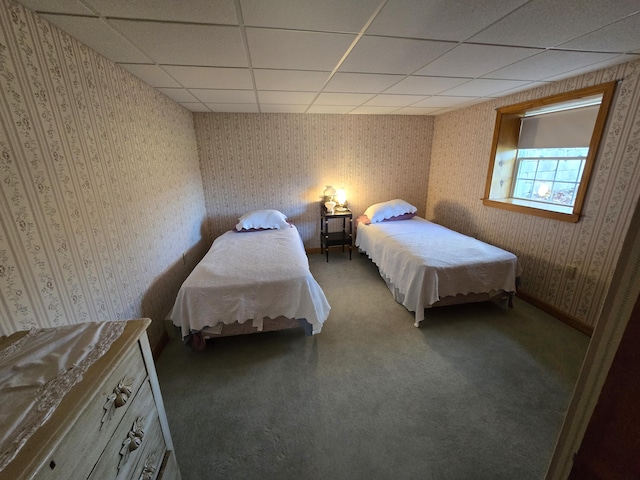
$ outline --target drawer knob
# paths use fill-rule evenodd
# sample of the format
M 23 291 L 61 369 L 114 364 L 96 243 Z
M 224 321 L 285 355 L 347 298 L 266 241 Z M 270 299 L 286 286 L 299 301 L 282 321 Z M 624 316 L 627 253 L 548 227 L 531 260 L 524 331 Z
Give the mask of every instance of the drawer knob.
M 144 435 L 144 417 L 138 417 L 134 422 L 132 427 L 122 444 L 120 452 L 121 457 L 118 466 L 118 470 L 128 462 L 130 452 L 137 450 L 141 446 Z
M 131 378 L 123 378 L 113 390 L 113 392 L 108 396 L 103 408 L 105 411 L 101 421 L 100 430 L 105 422 L 111 420 L 114 414 L 116 408 L 118 408 L 126 404 L 128 399 L 132 393 L 132 387 L 134 380 Z
M 144 467 L 139 480 L 153 480 L 156 469 L 156 453 L 151 453 L 147 458 L 145 462 Z

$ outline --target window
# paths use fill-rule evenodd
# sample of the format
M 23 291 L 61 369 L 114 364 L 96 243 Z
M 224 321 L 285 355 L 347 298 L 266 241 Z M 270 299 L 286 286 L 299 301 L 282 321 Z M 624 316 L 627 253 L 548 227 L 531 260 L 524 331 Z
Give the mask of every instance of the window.
M 572 222 L 578 222 L 591 172 L 615 87 L 615 81 L 606 84 L 595 86 L 498 109 L 488 175 L 483 203 L 488 206 Z

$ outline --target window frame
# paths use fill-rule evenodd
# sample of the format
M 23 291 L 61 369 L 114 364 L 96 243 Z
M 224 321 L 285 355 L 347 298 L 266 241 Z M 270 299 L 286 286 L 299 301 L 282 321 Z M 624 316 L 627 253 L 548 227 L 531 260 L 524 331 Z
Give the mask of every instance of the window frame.
M 503 107 L 496 108 L 496 118 L 485 191 L 482 201 L 485 206 L 575 223 L 579 221 L 598 150 L 617 83 L 615 81 Z M 591 137 L 585 165 L 571 213 L 566 213 L 533 205 L 529 202 L 515 199 L 511 196 L 515 175 L 516 158 L 522 117 L 530 110 L 601 94 L 602 98 Z

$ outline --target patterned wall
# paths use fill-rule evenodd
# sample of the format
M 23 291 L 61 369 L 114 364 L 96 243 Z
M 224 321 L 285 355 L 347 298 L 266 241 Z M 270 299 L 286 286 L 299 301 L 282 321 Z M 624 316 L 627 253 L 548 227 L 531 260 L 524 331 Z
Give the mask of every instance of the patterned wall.
M 452 228 L 500 246 L 517 254 L 523 267 L 522 291 L 593 327 L 600 312 L 631 216 L 640 195 L 640 62 L 633 62 L 569 79 L 436 117 L 430 166 L 427 217 Z M 588 191 L 582 218 L 577 225 L 488 207 L 482 205 L 495 119 L 495 108 L 619 79 L 623 79 L 618 86 Z M 566 266 L 577 266 L 575 279 L 566 278 Z
M 0 335 L 24 329 L 95 320 L 121 319 L 144 316 L 159 320 L 166 314 L 177 289 L 201 254 L 201 227 L 204 217 L 204 201 L 191 113 L 27 10 L 8 1 L 0 1 Z M 162 331 L 162 322 L 156 321 L 149 332 L 152 346 Z M 182 253 L 189 251 L 183 266 Z
M 196 134 L 199 144 L 210 233 L 217 236 L 235 225 L 239 216 L 248 211 L 264 208 L 274 208 L 282 211 L 296 224 L 307 248 L 319 248 L 319 201 L 326 185 L 345 188 L 349 205 L 355 216 L 362 214 L 370 204 L 401 197 L 418 207 L 423 216 L 426 200 L 428 163 L 434 118 L 422 116 L 314 115 L 306 114 L 263 114 L 197 113 L 195 117 Z

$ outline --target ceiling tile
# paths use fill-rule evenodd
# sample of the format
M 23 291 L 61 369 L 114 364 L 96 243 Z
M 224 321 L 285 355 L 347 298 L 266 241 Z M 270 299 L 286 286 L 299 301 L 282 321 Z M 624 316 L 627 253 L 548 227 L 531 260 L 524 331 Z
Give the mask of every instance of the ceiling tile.
M 606 52 L 629 52 L 640 49 L 640 38 L 637 34 L 640 29 L 640 13 L 638 13 L 588 34 L 584 35 L 573 40 L 560 45 L 559 48 L 566 49 L 573 49 Z
M 308 92 L 291 92 L 269 91 L 259 91 L 258 94 L 259 102 L 262 104 L 279 104 L 284 105 L 288 104 L 307 105 L 311 104 L 316 96 L 316 93 Z
M 432 96 L 412 105 L 412 107 L 428 107 L 435 108 L 456 107 L 460 107 L 475 103 L 475 99 L 471 99 L 468 97 L 453 96 L 439 95 L 437 96 Z
M 414 95 L 402 95 L 382 94 L 376 96 L 367 102 L 366 102 L 365 106 L 379 106 L 398 107 L 402 107 L 410 105 L 420 101 L 424 99 L 425 97 L 421 95 L 420 96 Z
M 139 49 L 114 30 L 101 19 L 98 18 L 43 14 L 42 17 L 66 32 L 86 45 L 100 53 L 104 56 L 115 62 L 136 63 L 152 63 L 152 59 L 143 54 Z
M 244 21 L 247 26 L 254 26 L 334 32 L 346 32 L 359 33 L 379 5 L 380 0 L 360 0 L 356 1 L 330 0 L 240 0 Z
M 493 0 L 487 1 L 451 0 L 389 0 L 367 31 L 367 34 L 374 34 L 427 39 L 461 41 L 478 32 L 503 16 L 508 12 L 525 3 L 528 0 Z
M 204 23 L 229 24 L 238 24 L 234 1 L 230 0 L 188 0 L 188 8 L 184 8 L 186 3 L 174 0 L 137 0 L 133 1 L 113 0 L 84 0 L 104 16 L 123 18 L 137 18 L 141 19 Z M 60 3 L 58 0 L 51 3 Z
M 55 2 L 50 0 L 19 0 L 19 3 L 33 11 L 40 12 L 51 12 L 78 15 L 92 15 L 95 13 L 78 0 L 56 0 Z
M 469 81 L 471 79 L 465 78 L 436 77 L 410 76 L 384 92 L 387 93 L 417 95 L 435 95 L 443 91 Z
M 355 106 L 336 106 L 316 105 L 312 105 L 307 109 L 307 113 L 324 114 L 346 114 L 353 110 Z
M 120 66 L 153 87 L 180 87 L 181 85 L 177 82 L 161 68 L 155 65 L 131 64 L 122 64 L 121 62 Z
M 165 66 L 162 68 L 186 88 L 227 89 L 253 89 L 253 84 L 249 69 L 233 68 L 200 67 L 186 66 Z
M 158 88 L 159 91 L 171 98 L 175 101 L 181 103 L 197 102 L 198 100 L 190 93 L 186 89 L 180 88 Z
M 201 89 L 191 89 L 190 92 L 199 100 L 203 102 L 216 103 L 256 103 L 256 96 L 254 90 L 223 90 Z
M 267 104 L 259 106 L 262 113 L 305 113 L 307 106 L 305 105 L 282 105 Z
M 341 72 L 408 74 L 412 73 L 433 60 L 455 46 L 455 43 L 445 42 L 436 42 L 424 40 L 364 36 L 358 42 L 340 67 Z
M 228 26 L 193 25 L 127 20 L 112 20 L 111 24 L 137 45 L 157 63 L 179 65 L 201 65 L 235 67 L 243 67 L 248 65 L 241 34 L 239 27 Z
M 247 28 L 246 33 L 251 55 L 252 66 L 258 68 L 305 70 L 332 71 L 354 39 L 355 35 L 322 33 L 316 32 L 302 32 L 251 28 Z
M 378 115 L 389 114 L 399 109 L 396 107 L 374 106 L 360 106 L 349 112 L 349 114 L 376 114 Z
M 539 49 L 494 46 L 471 44 L 461 44 L 443 55 L 416 73 L 416 75 L 431 75 L 455 77 L 468 77 L 475 78 L 497 69 L 544 51 Z
M 287 70 L 253 69 L 257 89 L 262 90 L 279 90 L 302 91 L 311 91 L 316 92 L 320 90 L 329 76 L 330 72 L 303 71 Z
M 419 108 L 411 107 L 405 107 L 394 112 L 394 114 L 401 115 L 427 115 L 432 114 L 442 109 L 437 108 L 427 108 L 423 107 Z
M 543 47 L 548 48 L 558 45 L 615 21 L 622 17 L 638 11 L 638 0 L 617 0 L 613 2 L 598 0 L 563 1 L 553 0 L 532 0 L 523 6 L 495 23 L 477 35 L 473 36 L 470 41 L 475 42 L 508 45 Z
M 218 103 L 206 103 L 206 105 L 211 111 L 216 112 L 226 112 L 249 113 L 259 113 L 259 110 L 257 104 L 240 104 Z
M 448 90 L 445 92 L 449 96 L 460 96 L 479 97 L 488 96 L 524 85 L 531 82 L 525 81 L 503 80 L 476 79 Z
M 528 80 L 533 81 L 542 79 L 551 75 L 569 71 L 613 58 L 619 56 L 613 54 L 582 52 L 578 52 L 555 50 L 549 50 L 542 53 L 489 73 L 485 76 L 486 78 L 520 80 Z
M 338 93 L 321 93 L 315 101 L 313 105 L 348 105 L 355 106 L 360 105 L 374 96 L 373 94 L 360 94 Z
M 325 92 L 341 92 L 346 93 L 350 92 L 371 93 L 377 93 L 381 92 L 392 85 L 406 77 L 402 75 L 376 74 L 344 73 L 336 72 L 324 89 Z
M 205 105 L 201 103 L 197 103 L 183 102 L 184 103 L 179 103 L 183 106 L 193 112 L 210 112 L 210 111 Z

